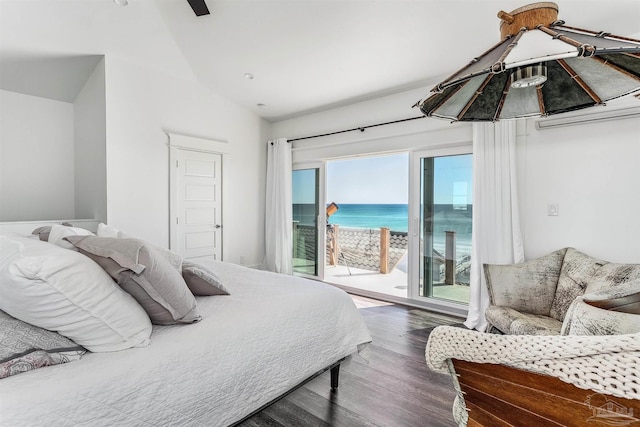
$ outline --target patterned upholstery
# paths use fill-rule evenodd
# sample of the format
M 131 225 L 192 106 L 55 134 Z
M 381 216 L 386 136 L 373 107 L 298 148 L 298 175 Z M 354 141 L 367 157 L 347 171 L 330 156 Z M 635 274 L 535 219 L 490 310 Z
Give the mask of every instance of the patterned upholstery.
M 487 308 L 486 317 L 491 319 L 491 324 L 500 331 L 507 331 L 511 334 L 526 335 L 558 335 L 562 326 L 562 322 L 547 316 L 520 312 L 509 307 L 491 306 Z
M 620 335 L 636 333 L 640 333 L 640 279 L 639 279 L 607 289 L 577 297 L 570 307 L 568 311 L 562 326 L 562 335 Z
M 591 257 L 573 249 L 569 249 L 566 253 L 559 279 L 558 286 L 550 314 L 555 319 L 562 321 L 569 307 L 577 297 L 588 293 L 592 293 L 611 288 L 620 284 L 640 278 L 640 264 L 621 264 L 611 263 Z
M 508 307 L 518 311 L 534 314 L 549 316 L 554 299 L 563 262 L 567 249 L 561 249 L 538 259 L 517 264 L 501 265 L 484 264 L 484 271 L 489 293 L 491 304 L 495 306 Z
M 594 258 L 584 254 L 573 248 L 565 248 L 535 260 L 519 264 L 505 265 L 484 265 L 485 275 L 490 297 L 490 305 L 484 314 L 491 326 L 506 334 L 531 335 L 558 335 L 570 306 L 578 297 L 615 287 L 621 284 L 640 279 L 640 264 L 616 264 Z

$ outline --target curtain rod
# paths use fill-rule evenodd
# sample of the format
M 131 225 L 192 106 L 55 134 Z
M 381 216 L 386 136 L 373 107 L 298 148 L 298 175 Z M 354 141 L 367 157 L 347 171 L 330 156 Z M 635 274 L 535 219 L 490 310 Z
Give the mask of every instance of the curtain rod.
M 421 119 L 428 116 L 423 115 L 421 116 L 408 118 L 392 121 L 370 125 L 338 131 L 328 133 L 309 136 L 289 139 L 288 142 L 298 141 L 303 140 L 333 135 L 343 133 L 355 131 L 359 131 L 364 132 L 365 129 L 370 128 L 392 124 L 414 120 Z

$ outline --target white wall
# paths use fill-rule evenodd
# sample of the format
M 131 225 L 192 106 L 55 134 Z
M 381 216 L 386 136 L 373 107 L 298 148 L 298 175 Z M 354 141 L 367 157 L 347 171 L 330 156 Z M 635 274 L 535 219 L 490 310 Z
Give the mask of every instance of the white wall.
M 106 116 L 105 71 L 103 58 L 98 64 L 74 102 L 74 128 L 75 192 L 75 218 L 96 219 L 106 223 L 107 219 L 106 166 Z
M 229 143 L 229 152 L 223 159 L 223 260 L 239 263 L 241 255 L 248 265 L 261 264 L 264 254 L 264 182 L 266 171 L 266 140 L 268 136 L 269 124 L 252 113 L 194 82 L 179 79 L 156 70 L 115 57 L 106 57 L 107 175 L 108 223 L 124 231 L 167 247 L 169 240 L 169 153 L 167 132 L 225 141 Z
M 471 143 L 471 125 L 463 123 L 452 124 L 444 120 L 421 118 L 419 119 L 357 131 L 293 142 L 293 162 L 302 162 L 329 159 L 374 153 L 387 153 L 405 151 L 422 148 L 435 148 L 443 146 L 465 145 Z M 290 139 L 322 134 L 381 123 L 422 116 L 420 111 L 410 106 L 427 93 L 427 89 L 415 89 L 322 112 L 274 123 L 272 129 L 272 137 L 285 137 Z
M 537 131 L 531 119 L 519 143 L 519 187 L 521 198 L 521 211 L 526 258 L 535 258 L 562 247 L 571 246 L 585 253 L 608 261 L 640 263 L 640 222 L 638 218 L 640 207 L 640 118 L 584 124 Z M 559 203 L 559 216 L 547 216 L 547 203 Z
M 640 222 L 637 218 L 640 210 L 640 119 L 636 118 L 572 126 L 541 131 L 535 130 L 535 121 L 531 119 L 520 124 L 518 142 L 519 158 L 519 190 L 526 259 L 532 259 L 564 246 L 572 246 L 590 255 L 614 262 L 640 262 Z M 443 120 L 426 118 L 413 121 L 370 129 L 365 131 L 294 142 L 294 161 L 310 161 L 379 152 L 387 152 L 445 145 L 454 145 L 471 141 L 471 125 L 461 123 L 451 124 Z M 427 92 L 425 88 L 367 101 L 345 107 L 275 123 L 272 136 L 293 138 L 329 132 L 419 115 L 409 107 Z M 558 203 L 560 215 L 556 217 L 547 216 L 548 202 Z
M 0 221 L 62 219 L 74 218 L 74 109 L 72 104 L 18 93 L 0 89 Z

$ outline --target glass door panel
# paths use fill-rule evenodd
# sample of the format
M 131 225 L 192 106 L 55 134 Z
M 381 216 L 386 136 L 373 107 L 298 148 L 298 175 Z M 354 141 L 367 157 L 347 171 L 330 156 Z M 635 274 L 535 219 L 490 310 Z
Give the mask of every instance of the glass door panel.
M 453 156 L 426 157 L 420 158 L 420 205 L 419 234 L 420 238 L 419 255 L 419 296 L 441 299 L 462 303 L 469 303 L 469 275 L 471 259 L 472 206 L 472 154 L 462 154 Z
M 293 170 L 292 175 L 293 249 L 293 271 L 297 274 L 315 276 L 319 276 L 319 238 L 318 219 L 320 214 L 319 207 L 320 170 L 315 168 Z
M 408 209 L 409 153 L 395 153 L 391 154 L 351 157 L 327 161 L 327 201 L 332 202 L 327 208 L 327 247 L 326 280 L 351 291 L 379 298 L 408 298 Z

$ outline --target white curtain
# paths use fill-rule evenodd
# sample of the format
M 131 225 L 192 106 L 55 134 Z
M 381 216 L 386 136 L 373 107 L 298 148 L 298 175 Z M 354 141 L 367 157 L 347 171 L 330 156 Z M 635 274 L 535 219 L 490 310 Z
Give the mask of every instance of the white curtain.
M 473 123 L 473 174 L 474 190 L 473 195 L 472 244 L 472 259 L 470 275 L 470 294 L 469 311 L 465 324 L 468 328 L 485 331 L 488 324 L 483 314 L 490 303 L 483 270 L 483 264 L 510 264 L 524 261 L 524 251 L 520 227 L 516 175 L 516 124 L 514 120 L 495 123 Z
M 268 143 L 265 222 L 265 267 L 271 271 L 288 274 L 292 274 L 292 169 L 291 146 L 284 137 Z

